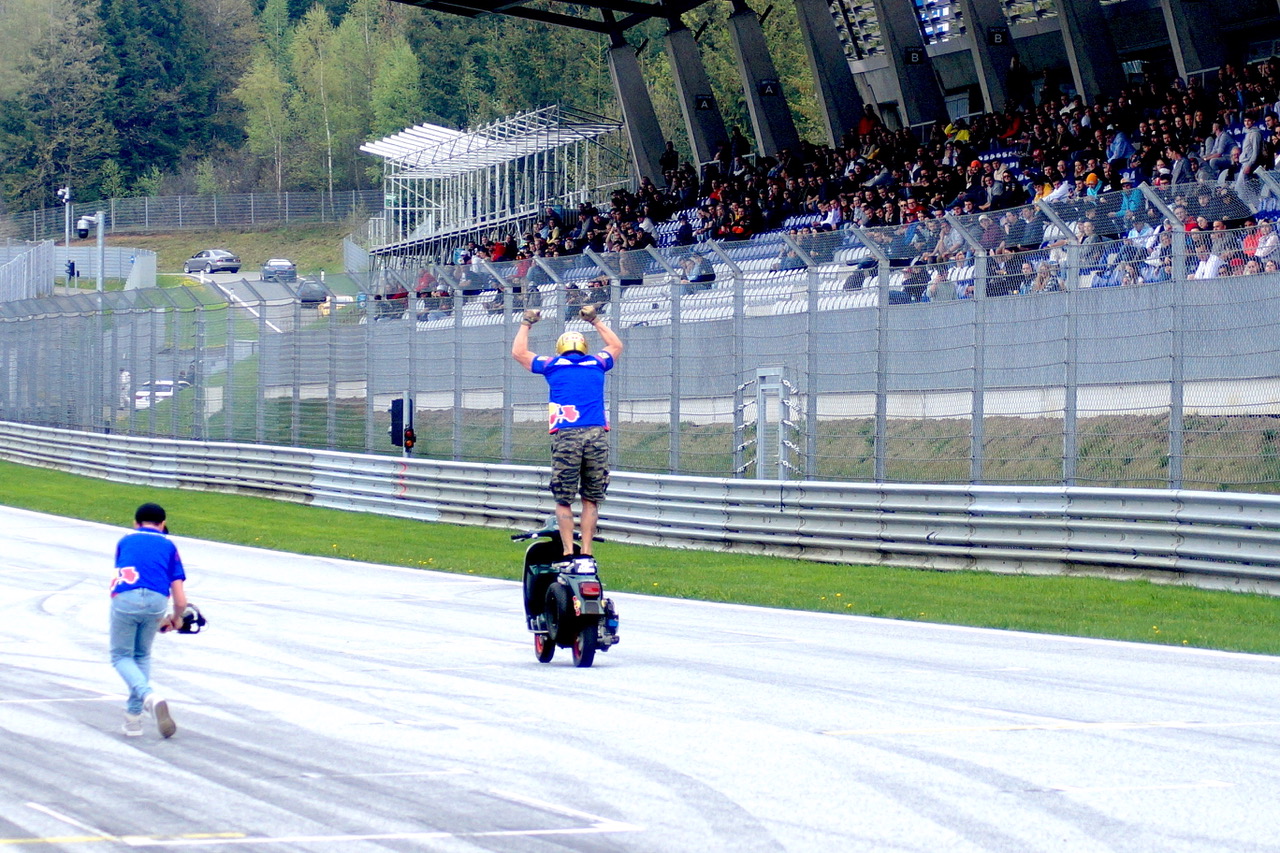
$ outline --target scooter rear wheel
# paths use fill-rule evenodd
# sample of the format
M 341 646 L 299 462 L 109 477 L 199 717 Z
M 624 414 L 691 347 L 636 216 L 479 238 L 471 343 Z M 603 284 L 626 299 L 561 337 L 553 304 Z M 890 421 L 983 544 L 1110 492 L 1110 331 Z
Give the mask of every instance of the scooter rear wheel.
M 567 647 L 575 630 L 571 593 L 563 584 L 553 583 L 547 591 L 545 605 L 545 618 L 549 642 Z
M 598 644 L 598 625 L 593 623 L 582 628 L 575 637 L 572 647 L 572 655 L 574 666 L 582 668 L 590 667 L 593 663 Z
M 554 656 L 556 645 L 546 634 L 535 634 L 534 639 L 535 653 L 538 661 L 542 663 L 549 663 Z

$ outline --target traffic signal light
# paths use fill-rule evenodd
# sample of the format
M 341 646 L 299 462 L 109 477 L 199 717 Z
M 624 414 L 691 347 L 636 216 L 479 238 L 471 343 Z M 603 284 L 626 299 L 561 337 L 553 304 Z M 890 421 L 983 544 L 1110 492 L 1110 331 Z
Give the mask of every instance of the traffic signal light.
M 65 265 L 66 273 L 68 280 L 72 279 L 76 277 L 76 267 L 74 261 L 68 260 Z
M 404 432 L 404 400 L 401 398 L 396 398 L 391 401 L 390 413 L 391 417 L 391 425 L 389 431 L 391 443 L 396 446 L 403 446 L 405 437 Z
M 411 450 L 416 443 L 416 436 L 413 427 L 408 427 L 403 430 L 403 446 L 406 451 Z

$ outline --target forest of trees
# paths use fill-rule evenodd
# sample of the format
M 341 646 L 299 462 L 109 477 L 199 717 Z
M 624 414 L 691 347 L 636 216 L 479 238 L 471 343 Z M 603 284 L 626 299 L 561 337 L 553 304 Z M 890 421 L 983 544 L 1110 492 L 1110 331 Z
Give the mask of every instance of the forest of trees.
M 0 206 L 13 211 L 56 206 L 55 188 L 70 183 L 78 200 L 160 194 L 371 188 L 380 185 L 379 161 L 358 151 L 359 145 L 424 121 L 461 129 L 516 112 L 558 103 L 616 117 L 604 36 L 497 16 L 473 21 L 384 0 L 0 0 Z M 724 23 L 730 4 L 713 1 L 685 17 L 691 28 L 708 22 L 699 41 L 727 122 L 745 127 L 747 119 Z M 802 133 L 810 136 L 816 127 L 812 88 L 792 9 L 779 6 L 766 19 L 766 31 Z M 662 45 L 663 23 L 652 22 L 627 34 L 638 48 L 664 130 L 684 148 L 680 115 Z

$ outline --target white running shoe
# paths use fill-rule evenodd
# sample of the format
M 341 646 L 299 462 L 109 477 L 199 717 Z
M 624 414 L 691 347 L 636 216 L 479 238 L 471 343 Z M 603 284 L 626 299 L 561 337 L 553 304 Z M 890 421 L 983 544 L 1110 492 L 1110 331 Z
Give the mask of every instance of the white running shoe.
M 128 737 L 138 737 L 143 735 L 143 729 L 142 714 L 131 714 L 126 711 L 122 730 L 124 735 Z
M 145 697 L 143 705 L 144 711 L 154 717 L 160 735 L 164 738 L 169 738 L 176 732 L 177 727 L 170 714 L 166 700 L 160 697 L 153 692 Z

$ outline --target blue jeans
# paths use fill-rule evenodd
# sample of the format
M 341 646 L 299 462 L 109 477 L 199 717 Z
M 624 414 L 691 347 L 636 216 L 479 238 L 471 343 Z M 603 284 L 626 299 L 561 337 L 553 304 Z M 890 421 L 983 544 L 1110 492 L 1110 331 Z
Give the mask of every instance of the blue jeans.
M 135 589 L 118 594 L 111 599 L 110 650 L 111 663 L 123 679 L 129 690 L 126 710 L 132 714 L 142 713 L 144 698 L 152 691 L 149 683 L 151 648 L 161 620 L 168 614 L 169 600 L 167 596 L 149 589 Z

